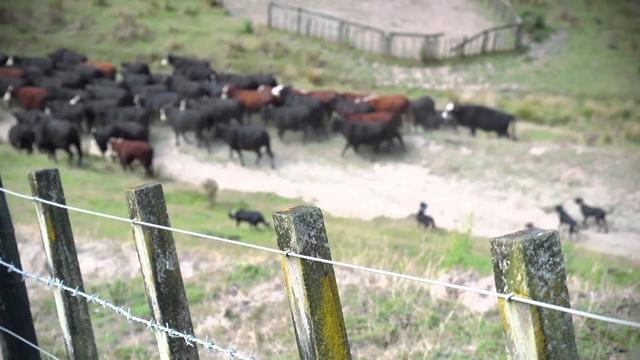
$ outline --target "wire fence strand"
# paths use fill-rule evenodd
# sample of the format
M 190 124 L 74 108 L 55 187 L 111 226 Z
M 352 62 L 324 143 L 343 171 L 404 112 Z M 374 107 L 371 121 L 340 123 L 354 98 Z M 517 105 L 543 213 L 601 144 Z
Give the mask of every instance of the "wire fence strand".
M 0 257 L 0 265 L 4 266 L 8 272 L 19 274 L 23 279 L 30 279 L 54 289 L 70 293 L 72 296 L 81 298 L 88 302 L 113 311 L 115 314 L 125 318 L 130 322 L 140 324 L 144 326 L 149 330 L 153 332 L 161 332 L 165 333 L 170 337 L 183 339 L 187 345 L 192 346 L 199 345 L 211 352 L 224 354 L 230 359 L 251 360 L 255 360 L 252 355 L 246 356 L 239 354 L 236 350 L 231 347 L 224 348 L 217 345 L 207 337 L 204 339 L 198 338 L 193 335 L 172 328 L 167 324 L 163 325 L 158 323 L 153 319 L 149 320 L 131 314 L 131 309 L 116 305 L 100 298 L 98 294 L 89 294 L 80 290 L 65 285 L 60 279 L 49 277 L 45 277 L 39 274 L 23 270 L 8 262 Z
M 54 355 L 28 340 L 12 331 L 2 326 L 0 326 L 0 331 L 4 332 L 10 335 L 26 344 L 31 347 L 37 350 L 41 353 L 54 360 L 60 360 L 59 358 Z
M 263 251 L 288 257 L 294 257 L 302 259 L 375 274 L 432 285 L 494 297 L 508 301 L 512 301 L 549 309 L 587 318 L 630 327 L 640 328 L 640 322 L 633 321 L 606 316 L 547 303 L 523 297 L 513 294 L 505 294 L 487 290 L 411 275 L 343 262 L 299 254 L 289 250 L 285 251 L 264 246 L 252 244 L 187 230 L 160 225 L 112 215 L 62 204 L 23 194 L 0 187 L 0 191 L 23 199 L 42 203 L 72 211 L 136 225 L 149 227 L 178 233 L 194 237 L 216 241 L 232 245 Z

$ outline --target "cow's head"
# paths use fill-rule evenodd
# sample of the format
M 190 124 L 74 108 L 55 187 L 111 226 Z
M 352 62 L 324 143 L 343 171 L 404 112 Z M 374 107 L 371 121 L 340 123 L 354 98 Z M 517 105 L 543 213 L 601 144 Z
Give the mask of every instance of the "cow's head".
M 227 99 L 229 96 L 229 86 L 230 85 L 226 84 L 222 87 L 221 92 L 221 96 L 219 96 L 223 99 Z
M 236 215 L 237 210 L 233 209 L 231 210 L 230 210 L 228 214 L 229 218 L 234 219 L 235 217 L 235 213 Z
M 279 99 L 281 98 L 283 90 L 285 89 L 285 86 L 283 85 L 277 85 L 271 89 L 271 94 L 275 97 Z
M 73 98 L 69 100 L 69 104 L 73 106 L 77 104 L 81 99 L 81 97 L 78 93 L 78 95 L 75 95 Z
M 10 56 L 7 60 L 5 64 L 7 66 L 13 66 L 15 62 L 14 60 L 14 56 Z
M 108 129 L 104 128 L 92 128 L 91 132 L 103 156 L 108 149 L 107 145 L 108 145 L 109 138 Z
M 455 104 L 452 102 L 450 102 L 446 105 L 445 109 L 446 110 L 442 112 L 442 115 L 443 119 L 447 119 L 448 118 L 450 113 L 454 111 L 455 107 Z
M 182 112 L 186 110 L 186 100 L 184 99 L 182 99 L 179 104 L 179 111 L 181 111 Z
M 166 110 L 163 108 L 161 108 L 160 111 L 160 119 L 162 122 L 166 122 L 167 120 Z
M 160 60 L 160 64 L 164 66 L 166 66 L 170 64 L 169 57 L 169 55 L 165 57 Z

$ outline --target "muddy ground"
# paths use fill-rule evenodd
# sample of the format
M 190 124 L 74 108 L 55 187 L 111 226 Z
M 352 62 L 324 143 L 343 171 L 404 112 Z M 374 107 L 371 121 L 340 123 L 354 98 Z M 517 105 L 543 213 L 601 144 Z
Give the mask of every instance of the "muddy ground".
M 605 234 L 591 224 L 575 241 L 594 250 L 628 257 L 640 262 L 640 225 L 637 221 L 640 208 L 640 153 L 632 148 L 617 146 L 587 146 L 566 142 L 544 142 L 500 140 L 483 134 L 473 139 L 463 128 L 458 131 L 414 132 L 409 129 L 405 132 L 406 153 L 392 147 L 387 154 L 375 154 L 365 148 L 361 155 L 349 150 L 344 157 L 339 156 L 345 142 L 341 136 L 333 136 L 326 140 L 303 142 L 300 133 L 287 133 L 282 141 L 271 133 L 276 169 L 272 170 L 266 157 L 256 166 L 254 154 L 245 153 L 246 166 L 240 166 L 237 157 L 230 158 L 227 147 L 219 141 L 214 142 L 210 153 L 193 145 L 176 146 L 171 132 L 166 127 L 156 126 L 152 128 L 156 173 L 199 187 L 206 179 L 214 179 L 222 189 L 252 192 L 270 192 L 312 203 L 337 216 L 371 219 L 380 216 L 403 218 L 414 214 L 421 200 L 429 203 L 428 213 L 434 217 L 438 226 L 451 230 L 468 231 L 481 236 L 498 236 L 522 229 L 528 221 L 541 228 L 558 228 L 558 217 L 548 208 L 561 203 L 576 219 L 581 220 L 580 212 L 572 199 L 578 196 L 609 211 L 610 232 Z M 0 122 L 0 138 L 6 139 L 8 129 L 15 119 L 5 116 Z M 519 124 L 519 131 L 564 131 Z M 85 141 L 86 146 L 91 145 L 96 154 L 94 141 Z

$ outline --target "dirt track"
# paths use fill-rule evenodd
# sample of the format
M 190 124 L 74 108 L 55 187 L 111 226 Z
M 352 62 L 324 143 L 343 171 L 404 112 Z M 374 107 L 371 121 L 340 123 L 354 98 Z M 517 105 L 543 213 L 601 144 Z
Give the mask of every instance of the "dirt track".
M 350 150 L 343 159 L 339 155 L 345 140 L 337 136 L 328 141 L 303 145 L 299 134 L 287 134 L 284 143 L 272 136 L 277 168 L 271 171 L 265 158 L 260 165 L 254 165 L 255 155 L 246 153 L 247 167 L 241 167 L 236 158 L 230 160 L 226 146 L 216 143 L 210 156 L 205 150 L 186 145 L 176 147 L 167 128 L 153 128 L 153 136 L 156 152 L 155 166 L 159 174 L 199 186 L 205 179 L 214 178 L 223 189 L 253 192 L 270 192 L 312 203 L 335 215 L 367 219 L 383 216 L 398 218 L 412 216 L 421 200 L 429 204 L 429 211 L 440 227 L 487 236 L 496 236 L 522 229 L 527 221 L 543 228 L 557 228 L 557 216 L 544 210 L 561 202 L 578 220 L 580 212 L 571 199 L 580 195 L 590 203 L 616 210 L 610 217 L 612 231 L 608 234 L 596 232 L 594 226 L 582 232 L 578 241 L 594 250 L 629 257 L 640 261 L 640 224 L 636 221 L 640 208 L 640 153 L 628 149 L 612 148 L 591 148 L 577 145 L 521 142 L 516 143 L 484 136 L 472 139 L 465 130 L 457 134 L 447 131 L 406 135 L 408 154 L 380 155 L 374 163 L 371 152 L 359 157 Z M 0 124 L 0 137 L 5 138 L 12 119 L 6 118 Z
M 459 37 L 473 34 L 495 25 L 491 20 L 481 15 L 487 12 L 474 0 L 380 0 L 358 1 L 351 0 L 318 2 L 310 0 L 286 0 L 281 3 L 313 9 L 334 15 L 343 18 L 375 26 L 386 30 L 431 33 L 445 32 L 448 36 Z M 269 1 L 265 0 L 234 0 L 225 2 L 225 6 L 233 14 L 240 17 L 246 17 L 261 23 L 266 23 L 267 6 Z

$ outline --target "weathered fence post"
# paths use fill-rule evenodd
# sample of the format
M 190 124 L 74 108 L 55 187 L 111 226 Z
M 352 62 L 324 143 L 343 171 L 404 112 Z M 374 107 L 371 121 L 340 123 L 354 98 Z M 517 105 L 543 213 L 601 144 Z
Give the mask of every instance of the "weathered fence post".
M 193 335 L 193 329 L 186 294 L 184 288 L 178 259 L 173 238 L 171 231 L 148 227 L 134 223 L 132 227 L 135 244 L 144 280 L 147 297 L 154 319 L 157 323 Z M 138 187 L 128 190 L 126 194 L 129 208 L 130 218 L 138 221 L 156 224 L 164 226 L 170 226 L 169 220 L 162 188 L 160 184 L 152 184 Z M 187 345 L 183 339 L 172 337 L 163 332 L 155 332 L 160 354 L 160 359 L 198 359 L 198 352 L 196 347 Z
M 515 33 L 515 48 L 516 50 L 520 50 L 522 48 L 523 44 L 523 28 L 521 20 L 518 17 Z
M 511 294 L 565 307 L 570 307 L 564 262 L 557 231 L 531 229 L 491 239 L 491 251 L 497 292 Z M 499 311 L 506 337 L 508 359 L 578 359 L 571 314 L 498 298 Z
M 20 276 L 14 273 L 9 273 L 5 267 L 0 267 L 0 325 L 14 332 L 37 346 L 37 340 L 32 318 L 27 291 L 23 281 Z M 11 263 L 18 268 L 22 269 L 12 221 L 5 194 L 0 191 L 0 257 L 6 262 Z M 40 354 L 37 349 L 32 348 L 14 337 L 0 331 L 0 359 L 6 354 L 7 360 L 28 359 L 40 359 Z M 0 176 L 0 187 L 4 186 Z
M 295 330 L 300 358 L 304 360 L 314 359 L 350 359 L 351 357 L 334 271 L 331 265 L 303 259 L 292 256 L 282 256 L 281 264 L 290 305 L 291 314 Z M 273 214 L 273 219 L 278 245 L 281 250 L 294 252 L 298 254 L 331 260 L 331 255 L 321 210 L 317 208 L 300 206 Z
M 36 201 L 35 206 L 42 240 L 51 276 L 60 280 L 67 286 L 84 291 L 83 281 L 80 270 L 71 226 L 67 210 L 62 208 Z M 87 304 L 85 300 L 62 290 L 54 290 L 54 296 L 59 319 L 63 334 L 67 354 L 70 359 L 98 359 L 96 346 Z M 41 199 L 62 204 L 66 204 L 59 173 L 57 169 L 46 169 L 28 173 L 32 194 Z
M 481 53 L 484 54 L 486 53 L 488 44 L 489 33 L 486 31 L 483 32 L 483 33 L 481 49 Z
M 270 1 L 268 5 L 267 22 L 268 28 L 272 28 L 273 26 L 273 16 L 272 14 L 274 6 L 274 3 Z
M 341 43 L 346 43 L 346 37 L 345 24 L 344 22 L 340 20 L 338 24 L 338 41 Z
M 298 8 L 297 11 L 297 20 L 296 31 L 297 33 L 301 33 L 302 21 L 302 13 L 303 9 L 302 8 Z
M 392 45 L 394 37 L 394 33 L 389 32 L 385 36 L 384 32 L 381 37 L 383 41 L 382 51 L 384 54 L 391 55 L 392 53 Z

